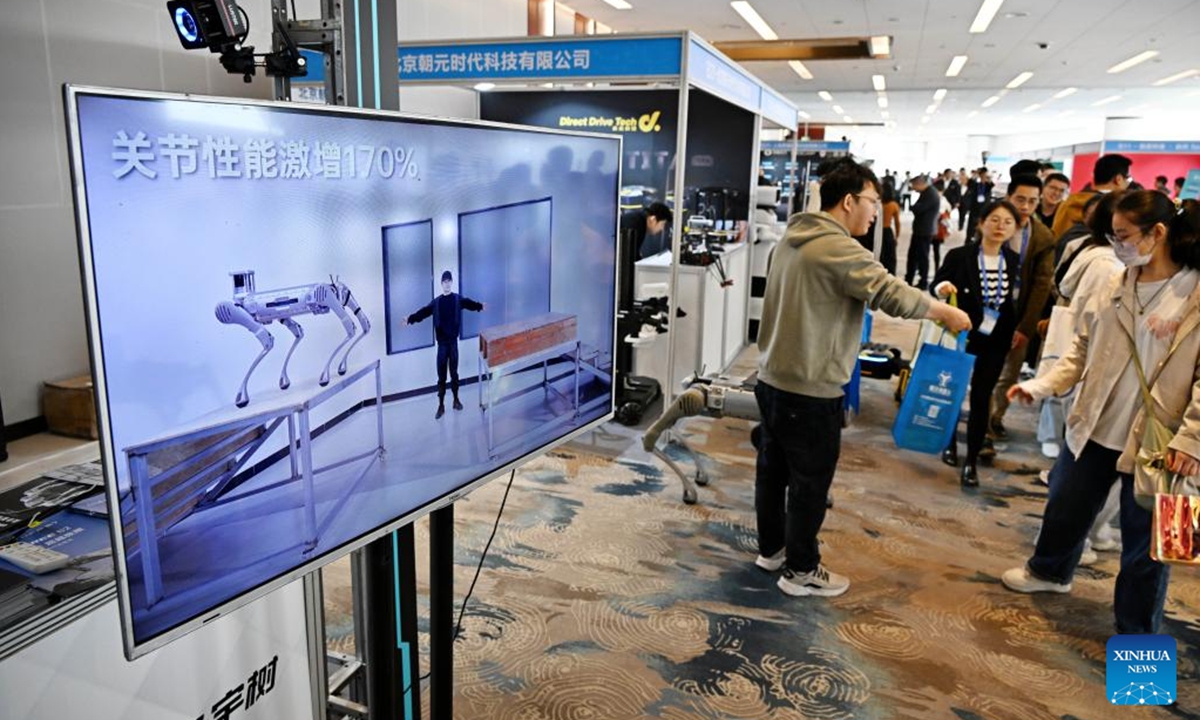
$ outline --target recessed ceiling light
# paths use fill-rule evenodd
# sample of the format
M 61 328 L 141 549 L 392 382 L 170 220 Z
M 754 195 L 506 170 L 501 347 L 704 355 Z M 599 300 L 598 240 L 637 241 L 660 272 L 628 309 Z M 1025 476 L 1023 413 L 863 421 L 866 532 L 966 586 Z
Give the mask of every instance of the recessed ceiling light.
M 1073 87 L 1069 87 L 1064 89 L 1053 95 L 1053 99 L 1061 99 L 1070 96 L 1077 92 L 1077 88 Z
M 990 107 L 998 102 L 1001 98 L 998 94 L 990 97 L 981 104 L 981 107 L 986 108 Z
M 978 110 L 973 110 L 967 114 L 966 117 L 968 118 L 972 118 L 980 114 Z
M 948 90 L 944 88 L 940 88 L 935 91 L 933 96 L 934 100 L 938 102 L 944 99 L 947 94 Z
M 936 104 L 930 104 L 925 110 L 925 114 L 930 115 L 936 113 L 938 108 Z
M 872 57 L 883 58 L 890 56 L 890 46 L 891 40 L 890 36 L 885 35 L 871 36 L 869 42 L 869 53 Z
M 927 123 L 930 119 L 931 118 L 927 115 L 926 115 L 922 117 L 920 121 L 922 124 Z
M 627 10 L 632 9 L 632 5 L 631 5 L 625 0 L 603 0 L 608 4 L 616 9 L 621 10 Z
M 832 102 L 832 95 L 827 91 L 823 90 L 818 92 L 819 97 L 823 100 L 827 102 Z
M 847 123 L 853 123 L 853 119 L 849 116 L 843 116 L 843 121 Z
M 732 8 L 757 32 L 762 39 L 770 41 L 777 40 L 778 36 L 775 32 L 766 22 L 753 7 L 750 3 L 742 0 L 738 0 L 730 3 Z
M 836 104 L 832 106 L 832 110 L 837 114 L 841 115 L 845 113 L 844 109 L 840 106 Z
M 811 115 L 805 111 L 801 110 L 798 110 L 798 114 L 800 118 L 804 119 L 808 119 L 811 118 Z
M 1154 86 L 1163 86 L 1194 75 L 1200 74 L 1200 70 L 1196 69 L 1191 69 L 1161 79 L 1151 84 Z
M 798 75 L 803 79 L 808 80 L 814 79 L 813 76 L 806 66 L 800 60 L 792 60 L 787 63 L 793 70 Z
M 1123 97 L 1120 95 L 1113 95 L 1092 103 L 1091 106 L 1093 107 L 1097 107 L 1111 103 L 1119 100 Z
M 873 85 L 875 90 L 881 92 L 886 90 L 886 81 L 884 76 L 879 74 L 874 74 L 872 78 Z
M 945 73 L 946 77 L 957 77 L 968 60 L 968 56 L 964 55 L 960 55 L 954 57 Z
M 1021 73 L 1012 79 L 1006 86 L 1007 89 L 1014 89 L 1025 83 L 1033 76 L 1032 72 L 1027 71 Z
M 1040 109 L 1043 106 L 1039 103 L 1035 103 L 1025 107 L 1021 112 L 1025 113 L 1033 112 Z
M 1158 55 L 1158 51 L 1149 50 L 1138 54 L 1109 68 L 1106 73 L 1113 74 L 1122 72 L 1154 57 Z
M 1002 4 L 1004 0 L 984 0 L 976 16 L 969 29 L 970 33 L 977 34 L 985 32 Z
M 880 95 L 877 99 L 878 106 L 881 108 L 886 109 L 889 104 L 888 98 L 886 96 Z

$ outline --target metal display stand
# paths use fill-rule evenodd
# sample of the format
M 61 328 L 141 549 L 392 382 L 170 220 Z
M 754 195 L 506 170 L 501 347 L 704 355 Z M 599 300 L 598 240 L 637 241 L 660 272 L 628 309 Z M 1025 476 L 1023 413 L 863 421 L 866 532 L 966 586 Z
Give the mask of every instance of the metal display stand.
M 540 362 L 543 369 L 543 379 L 541 385 L 547 392 L 553 392 L 571 405 L 572 411 L 571 415 L 563 415 L 545 425 L 539 426 L 538 431 L 543 431 L 547 428 L 567 420 L 578 418 L 580 407 L 579 399 L 581 360 L 581 343 L 575 339 L 489 368 L 487 359 L 481 351 L 478 359 L 479 367 L 478 377 L 482 390 L 480 394 L 480 409 L 486 419 L 489 459 L 498 456 L 498 448 L 494 438 L 495 408 L 505 401 L 516 397 L 519 393 L 511 393 L 506 396 L 498 396 L 499 382 L 502 376 L 510 375 L 533 366 Z M 549 378 L 549 361 L 570 353 L 573 359 L 573 394 L 569 397 L 554 388 Z M 520 440 L 522 436 L 506 440 L 501 446 Z
M 225 503 L 300 480 L 303 484 L 304 520 L 303 555 L 311 553 L 358 483 L 384 453 L 381 364 L 377 361 L 330 384 L 307 398 L 297 399 L 258 413 L 189 430 L 125 448 L 137 527 L 137 536 L 144 578 L 146 607 L 150 607 L 164 598 L 159 552 L 159 540 L 172 524 L 205 507 Z M 319 468 L 313 468 L 311 411 L 361 379 L 373 374 L 375 379 L 376 444 L 370 450 Z M 287 456 L 291 466 L 288 478 L 233 499 L 217 500 L 244 466 L 285 422 L 288 430 Z M 354 477 L 347 490 L 318 524 L 316 508 L 315 477 L 364 459 L 371 459 Z M 188 447 L 215 437 L 223 438 L 156 474 L 151 474 L 149 456 L 162 451 Z M 204 495 L 198 504 L 191 504 L 197 491 Z M 211 477 L 213 470 L 225 467 L 215 479 Z M 159 487 L 170 488 L 155 494 Z

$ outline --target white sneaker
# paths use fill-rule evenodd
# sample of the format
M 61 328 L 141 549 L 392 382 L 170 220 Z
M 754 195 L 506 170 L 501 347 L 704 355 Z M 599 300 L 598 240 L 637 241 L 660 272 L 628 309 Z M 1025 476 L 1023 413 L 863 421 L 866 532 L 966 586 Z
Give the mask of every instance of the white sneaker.
M 1038 579 L 1031 575 L 1026 567 L 1022 566 L 1005 571 L 1001 577 L 1002 583 L 1009 589 L 1017 592 L 1026 593 L 1052 592 L 1057 593 L 1069 593 L 1072 587 L 1071 583 L 1062 584 Z
M 768 572 L 774 572 L 782 568 L 786 561 L 786 546 L 770 557 L 758 556 L 755 562 L 756 566 Z
M 1092 549 L 1101 552 L 1115 552 L 1121 550 L 1121 544 L 1119 540 L 1102 534 L 1099 538 L 1092 542 Z
M 1094 550 L 1089 548 L 1084 550 L 1078 563 L 1079 566 L 1089 567 L 1098 562 L 1098 555 Z
M 848 590 L 850 583 L 849 579 L 844 576 L 829 572 L 823 565 L 808 573 L 797 573 L 787 568 L 776 584 L 781 591 L 790 596 L 807 596 L 812 595 L 830 597 L 839 596 Z
M 1052 442 L 1043 442 L 1041 446 L 1041 452 L 1046 458 L 1053 459 L 1057 458 L 1059 455 L 1061 447 L 1058 443 Z

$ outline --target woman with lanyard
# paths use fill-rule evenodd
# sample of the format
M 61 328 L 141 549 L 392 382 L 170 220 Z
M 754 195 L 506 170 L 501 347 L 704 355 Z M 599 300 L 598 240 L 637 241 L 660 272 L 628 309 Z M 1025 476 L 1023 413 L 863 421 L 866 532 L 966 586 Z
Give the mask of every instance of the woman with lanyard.
M 986 206 L 982 213 L 975 240 L 950 251 L 937 271 L 932 284 L 933 292 L 938 297 L 956 296 L 959 308 L 968 314 L 972 322 L 966 350 L 976 358 L 970 389 L 970 410 L 967 433 L 967 452 L 961 473 L 962 487 L 978 487 L 977 463 L 987 430 L 990 398 L 1010 350 L 1017 321 L 1014 297 L 1019 270 L 1019 255 L 1007 246 L 1017 228 L 1018 212 L 1008 201 L 997 201 Z M 953 438 L 941 457 L 947 465 L 958 465 L 957 439 Z
M 1068 453 L 1061 454 L 1061 479 L 1052 485 L 1036 550 L 1025 566 L 1011 569 L 1002 574 L 1003 585 L 1016 592 L 1069 592 L 1086 536 L 1114 481 L 1121 482 L 1120 518 L 1122 541 L 1121 565 L 1113 598 L 1117 633 L 1154 634 L 1160 629 L 1169 575 L 1168 568 L 1150 558 L 1152 514 L 1135 502 L 1133 471 L 1149 410 L 1174 434 L 1166 460 L 1169 470 L 1184 476 L 1200 475 L 1200 389 L 1195 380 L 1200 363 L 1200 203 L 1190 200 L 1177 207 L 1163 194 L 1145 190 L 1127 193 L 1116 204 L 1109 241 L 1127 269 L 1093 297 L 1084 312 L 1084 330 L 1046 376 L 1018 384 L 1009 391 L 1009 398 L 1030 402 L 1063 391 L 1080 381 L 1067 430 Z M 1153 408 L 1146 408 L 1138 366 L 1143 367 Z

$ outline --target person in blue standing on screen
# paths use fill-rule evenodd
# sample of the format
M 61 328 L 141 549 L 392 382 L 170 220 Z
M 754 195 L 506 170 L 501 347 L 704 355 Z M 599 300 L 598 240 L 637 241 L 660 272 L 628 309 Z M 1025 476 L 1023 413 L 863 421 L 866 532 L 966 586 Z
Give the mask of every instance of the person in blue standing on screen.
M 442 294 L 425 306 L 406 318 L 406 325 L 414 325 L 432 316 L 435 329 L 437 347 L 438 403 L 435 419 L 440 419 L 444 414 L 444 400 L 446 389 L 447 370 L 449 370 L 454 409 L 459 411 L 463 408 L 458 395 L 459 386 L 458 365 L 459 358 L 458 341 L 462 324 L 462 310 L 482 312 L 486 305 L 453 292 L 453 275 L 448 269 L 441 276 Z

